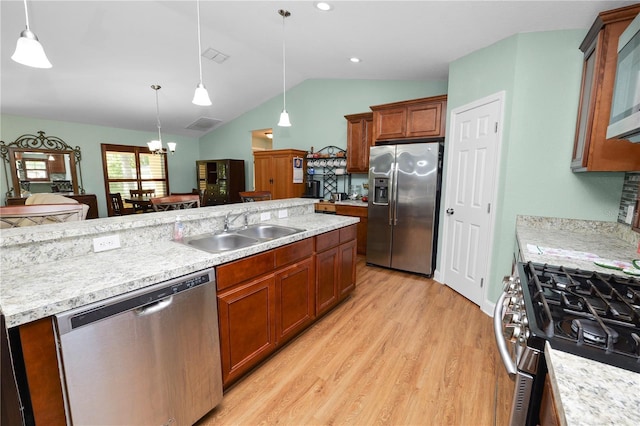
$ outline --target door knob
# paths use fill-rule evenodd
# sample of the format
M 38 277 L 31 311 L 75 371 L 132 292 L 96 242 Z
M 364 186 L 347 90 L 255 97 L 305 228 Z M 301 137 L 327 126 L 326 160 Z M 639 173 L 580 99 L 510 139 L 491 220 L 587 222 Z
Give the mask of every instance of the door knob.
M 447 214 L 449 215 L 453 215 L 454 213 L 454 209 L 452 208 L 448 208 L 446 211 Z

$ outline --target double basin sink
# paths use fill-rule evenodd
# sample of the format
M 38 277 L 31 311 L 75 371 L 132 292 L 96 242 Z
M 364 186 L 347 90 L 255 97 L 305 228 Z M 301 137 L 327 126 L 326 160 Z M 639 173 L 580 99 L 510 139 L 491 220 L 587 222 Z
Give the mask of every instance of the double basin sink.
M 244 228 L 231 231 L 226 231 L 218 233 L 194 236 L 185 238 L 182 242 L 195 248 L 212 253 L 217 253 L 244 248 L 266 241 L 275 239 L 291 235 L 304 231 L 303 229 L 267 224 L 258 224 L 248 226 Z

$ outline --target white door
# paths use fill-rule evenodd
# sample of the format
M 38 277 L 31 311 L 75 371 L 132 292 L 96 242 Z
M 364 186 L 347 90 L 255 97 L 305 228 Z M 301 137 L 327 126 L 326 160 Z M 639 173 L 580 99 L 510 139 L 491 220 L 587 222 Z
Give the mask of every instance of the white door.
M 481 307 L 491 258 L 493 211 L 493 206 L 496 189 L 503 100 L 504 91 L 498 94 L 452 111 L 452 123 L 450 130 L 452 137 L 448 139 L 449 149 L 447 166 L 444 225 L 443 230 L 444 234 L 443 281 L 450 287 Z

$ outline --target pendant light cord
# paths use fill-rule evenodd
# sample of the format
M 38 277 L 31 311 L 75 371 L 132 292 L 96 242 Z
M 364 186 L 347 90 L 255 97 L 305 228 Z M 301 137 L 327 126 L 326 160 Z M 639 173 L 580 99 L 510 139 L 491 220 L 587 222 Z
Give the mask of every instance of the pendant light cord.
M 26 21 L 26 29 L 29 30 L 30 30 L 29 26 L 29 22 L 28 11 L 27 4 L 26 0 L 24 0 L 24 5 Z
M 283 18 L 282 32 L 283 34 L 283 110 L 286 110 L 286 55 L 285 46 L 286 42 L 285 33 L 285 20 L 287 15 L 286 11 L 282 14 Z
M 162 87 L 155 85 L 151 87 L 155 90 L 156 94 L 156 100 L 157 118 L 158 138 L 161 144 L 162 141 L 161 136 L 161 127 L 159 109 L 158 90 Z
M 198 51 L 199 69 L 199 73 L 200 83 L 201 85 L 203 80 L 202 77 L 202 66 L 201 55 L 202 51 L 201 46 L 201 38 L 200 17 L 200 11 L 199 0 L 197 0 L 197 17 L 198 23 L 197 27 L 198 33 Z

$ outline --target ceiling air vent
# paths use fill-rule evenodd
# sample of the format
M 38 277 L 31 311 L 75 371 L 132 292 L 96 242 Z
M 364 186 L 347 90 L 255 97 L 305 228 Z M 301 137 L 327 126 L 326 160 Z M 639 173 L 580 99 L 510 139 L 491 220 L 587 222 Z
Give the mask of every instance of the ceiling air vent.
M 222 123 L 222 120 L 214 119 L 213 118 L 201 117 L 186 127 L 188 129 L 198 131 L 207 131 L 211 130 L 219 124 Z
M 217 63 L 221 64 L 226 61 L 229 57 L 229 56 L 211 48 L 207 48 L 202 54 L 203 57 L 207 59 L 211 60 Z

